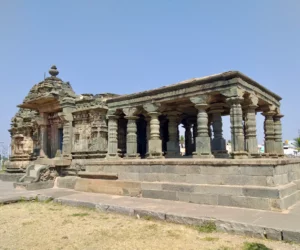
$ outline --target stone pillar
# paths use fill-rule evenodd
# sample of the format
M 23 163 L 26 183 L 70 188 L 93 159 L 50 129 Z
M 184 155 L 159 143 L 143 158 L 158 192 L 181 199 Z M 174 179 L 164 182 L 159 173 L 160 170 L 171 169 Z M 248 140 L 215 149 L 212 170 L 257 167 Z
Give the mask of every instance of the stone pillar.
M 275 150 L 277 154 L 279 157 L 283 157 L 284 155 L 282 139 L 282 129 L 281 118 L 284 116 L 281 114 L 276 114 L 274 117 L 274 128 L 275 146 Z
M 133 107 L 126 107 L 128 108 L 123 108 L 123 111 L 125 115 L 125 119 L 127 119 L 127 126 L 126 145 L 126 158 L 135 158 L 139 157 L 138 153 L 137 152 L 137 129 L 136 120 L 139 118 L 136 116 L 137 110 L 137 108 Z
M 252 157 L 259 157 L 260 155 L 258 151 L 258 146 L 256 132 L 256 114 L 255 109 L 259 106 L 252 104 L 250 104 L 244 108 L 245 120 L 245 141 L 246 149 L 251 156 Z
M 264 126 L 265 140 L 265 152 L 264 156 L 267 157 L 277 157 L 276 151 L 275 148 L 275 140 L 274 121 L 273 116 L 275 115 L 275 111 L 267 111 L 262 114 L 264 116 L 265 116 Z
M 178 141 L 178 113 L 176 112 L 169 112 L 167 116 L 168 118 L 168 131 L 169 139 L 167 143 L 167 157 L 176 157 L 180 156 L 180 149 Z
M 48 139 L 48 134 L 47 127 L 48 123 L 47 114 L 45 113 L 41 113 L 39 118 L 37 118 L 37 123 L 39 127 L 40 133 L 39 131 L 40 151 L 40 157 L 47 157 L 48 149 L 47 151 Z
M 160 138 L 160 123 L 158 117 L 160 113 L 158 111 L 159 106 L 158 104 L 148 103 L 150 104 L 145 104 L 143 107 L 148 113 L 150 117 L 150 140 L 148 141 L 148 145 L 149 149 L 148 150 L 147 157 L 152 159 L 155 158 L 163 158 L 162 145 L 162 141 Z
M 146 130 L 146 137 L 147 141 L 146 146 L 146 152 L 150 151 L 149 150 L 149 146 L 150 134 L 150 122 L 151 118 L 150 117 L 146 117 L 145 119 L 147 123 Z
M 211 114 L 212 118 L 213 135 L 212 144 L 212 153 L 213 153 L 215 157 L 220 158 L 227 157 L 226 142 L 224 138 L 223 137 L 223 126 L 221 113 L 223 112 L 223 108 L 224 104 L 220 103 L 215 103 L 217 104 L 212 105 L 209 112 Z
M 40 157 L 47 157 L 47 152 L 48 136 L 47 125 L 43 124 L 41 125 L 40 126 Z
M 185 131 L 185 155 L 188 156 L 192 155 L 193 151 L 192 153 L 192 138 L 191 129 L 191 125 L 187 120 L 184 125 Z
M 197 158 L 210 158 L 214 156 L 211 153 L 211 140 L 208 133 L 208 116 L 207 112 L 208 104 L 207 105 L 208 96 L 204 95 L 203 96 L 191 98 L 191 101 L 196 105 L 194 106 L 198 109 L 197 122 L 197 129 L 196 146 L 196 150 L 193 155 Z
M 118 128 L 118 117 L 115 115 L 113 109 L 112 111 L 108 111 L 107 120 L 108 118 L 108 152 L 106 158 L 107 159 L 120 159 L 118 155 L 118 142 L 117 138 Z
M 236 96 L 238 97 L 232 97 L 228 98 L 228 102 L 230 106 L 230 114 L 231 130 L 232 154 L 233 158 L 241 159 L 248 158 L 248 154 L 244 149 L 245 145 L 244 144 L 243 121 L 243 115 L 241 105 L 244 99 L 241 97 Z
M 139 154 L 137 152 L 137 129 L 136 120 L 139 118 L 136 116 L 126 116 L 124 117 L 128 120 L 127 125 L 126 147 L 126 158 L 135 158 L 139 157 Z
M 193 154 L 196 150 L 196 144 L 197 130 L 197 123 L 196 120 L 193 124 L 193 149 L 192 147 Z
M 127 120 L 122 116 L 120 116 L 118 120 L 118 149 L 121 157 L 124 157 L 126 153 L 126 146 L 127 128 Z

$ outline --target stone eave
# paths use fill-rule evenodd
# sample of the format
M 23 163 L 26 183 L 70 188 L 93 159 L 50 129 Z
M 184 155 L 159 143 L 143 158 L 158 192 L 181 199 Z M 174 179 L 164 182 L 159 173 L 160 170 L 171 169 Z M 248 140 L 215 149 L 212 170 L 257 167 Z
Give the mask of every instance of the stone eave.
M 249 77 L 238 71 L 230 71 L 222 73 L 213 75 L 199 78 L 194 78 L 187 80 L 171 85 L 162 87 L 155 89 L 126 95 L 122 95 L 118 97 L 114 97 L 106 101 L 108 104 L 111 103 L 137 98 L 148 96 L 155 95 L 159 93 L 172 91 L 185 88 L 191 87 L 196 85 L 205 84 L 211 82 L 222 81 L 227 81 L 234 78 L 240 78 L 263 91 L 272 96 L 278 101 L 282 100 L 282 98 L 261 85 Z
M 85 112 L 91 110 L 100 110 L 105 111 L 109 108 L 106 106 L 93 106 L 85 108 L 80 109 L 80 108 L 73 111 L 72 114 L 78 113 L 81 112 Z
M 48 104 L 50 105 L 54 103 L 59 105 L 59 101 L 57 97 L 51 96 L 46 97 L 36 98 L 26 102 L 21 103 L 23 104 L 17 105 L 17 107 L 26 109 L 39 110 L 40 106 L 43 105 L 43 106 Z

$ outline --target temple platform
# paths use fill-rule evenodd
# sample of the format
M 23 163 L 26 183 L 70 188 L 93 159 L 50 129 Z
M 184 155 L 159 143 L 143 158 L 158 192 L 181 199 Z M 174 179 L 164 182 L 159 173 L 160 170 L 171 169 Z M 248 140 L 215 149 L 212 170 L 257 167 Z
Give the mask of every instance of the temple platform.
M 80 160 L 75 163 L 85 170 L 80 172 L 80 177 L 76 176 L 59 177 L 57 181 L 58 187 L 71 188 L 80 191 L 160 199 L 180 201 L 192 203 L 223 206 L 239 207 L 266 210 L 276 210 L 281 211 L 287 209 L 297 203 L 300 198 L 300 159 L 250 159 L 246 160 L 230 159 L 199 159 L 185 158 L 183 159 L 171 159 L 149 160 L 145 159 L 123 160 Z

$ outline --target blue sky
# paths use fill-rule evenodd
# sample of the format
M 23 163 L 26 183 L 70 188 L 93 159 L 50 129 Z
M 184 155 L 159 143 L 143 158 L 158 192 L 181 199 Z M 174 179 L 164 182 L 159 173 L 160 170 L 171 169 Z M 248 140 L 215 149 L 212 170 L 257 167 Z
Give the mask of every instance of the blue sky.
M 10 120 L 17 110 L 16 105 L 21 103 L 33 85 L 41 81 L 52 64 L 56 64 L 63 80 L 70 82 L 77 94 L 84 93 L 98 93 L 109 92 L 121 94 L 136 92 L 174 83 L 190 78 L 204 76 L 230 70 L 239 70 L 259 82 L 266 87 L 283 97 L 281 112 L 285 115 L 283 122 L 283 139 L 292 139 L 297 136 L 300 128 L 300 118 L 297 105 L 300 89 L 299 79 L 300 55 L 300 0 L 254 0 L 250 1 L 230 0 L 188 0 L 184 1 L 154 0 L 117 0 L 96 1 L 58 0 L 47 1 L 29 0 L 0 0 L 0 28 L 1 32 L 0 47 L 1 96 L 0 101 L 1 109 L 0 140 L 8 144 L 10 140 L 8 130 L 10 126 Z M 258 137 L 260 143 L 263 139 L 263 117 L 258 114 Z M 226 139 L 230 139 L 228 119 L 224 118 L 224 134 Z

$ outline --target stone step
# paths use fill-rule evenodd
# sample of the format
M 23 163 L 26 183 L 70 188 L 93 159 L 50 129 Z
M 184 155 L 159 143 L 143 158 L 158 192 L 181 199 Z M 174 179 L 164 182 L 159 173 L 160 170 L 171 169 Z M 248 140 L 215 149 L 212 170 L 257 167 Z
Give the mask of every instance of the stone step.
M 292 183 L 278 187 L 272 187 L 250 186 L 245 186 L 223 185 L 195 184 L 179 183 L 165 182 L 141 182 L 141 190 L 147 190 L 166 191 L 184 193 L 193 193 L 204 194 L 221 195 L 242 196 L 255 197 L 272 198 L 274 199 L 283 198 L 288 196 L 297 191 L 297 185 L 294 183 Z
M 80 171 L 79 173 L 78 171 L 78 176 L 86 178 L 95 179 L 107 179 L 114 180 L 118 179 L 118 174 L 116 173 L 99 172 L 90 172 Z
M 78 191 L 88 192 L 101 193 L 116 195 L 135 196 L 140 196 L 141 190 L 141 183 L 137 182 L 126 181 L 112 180 L 95 179 L 85 178 L 78 178 L 75 185 L 75 190 Z
M 24 182 L 16 182 L 14 183 L 14 187 L 15 189 L 24 190 L 33 190 L 44 189 L 53 188 L 54 184 L 54 181 L 47 181 L 43 182 L 38 182 L 34 183 Z
M 197 184 L 178 183 L 168 182 L 147 182 L 120 180 L 110 180 L 86 178 L 81 175 L 83 177 L 74 180 L 74 189 L 77 191 L 101 193 L 116 195 L 133 196 L 148 198 L 170 200 L 201 204 L 226 206 L 250 208 L 264 210 L 285 210 L 297 202 L 300 198 L 300 190 L 297 189 L 297 185 L 293 183 L 276 187 L 248 186 L 219 185 Z M 63 187 L 63 177 L 58 182 L 59 185 Z

